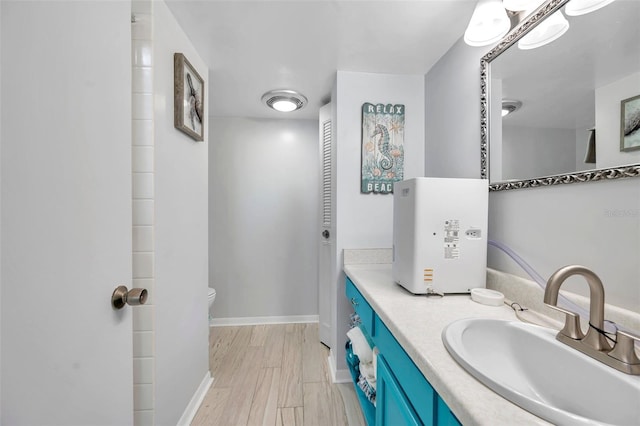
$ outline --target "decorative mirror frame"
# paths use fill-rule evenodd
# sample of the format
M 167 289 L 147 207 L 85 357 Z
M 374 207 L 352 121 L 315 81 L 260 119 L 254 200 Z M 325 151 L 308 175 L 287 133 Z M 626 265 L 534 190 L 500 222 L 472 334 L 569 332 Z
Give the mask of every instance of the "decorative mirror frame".
M 489 179 L 489 123 L 488 84 L 490 77 L 489 63 L 495 59 L 546 18 L 564 6 L 569 0 L 549 0 L 512 30 L 489 52 L 481 58 L 481 95 L 480 99 L 481 113 L 480 127 L 481 135 L 481 179 Z M 521 180 L 512 180 L 494 183 L 489 185 L 489 191 L 496 191 L 527 188 L 584 182 L 634 177 L 640 177 L 640 164 L 629 165 L 610 168 L 596 169 L 574 173 L 554 175 Z

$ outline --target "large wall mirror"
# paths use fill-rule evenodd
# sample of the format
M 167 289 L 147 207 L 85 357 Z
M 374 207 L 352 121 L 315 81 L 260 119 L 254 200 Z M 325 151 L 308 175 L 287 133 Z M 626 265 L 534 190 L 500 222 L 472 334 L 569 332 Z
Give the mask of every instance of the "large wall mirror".
M 520 42 L 527 33 L 541 30 L 544 22 L 565 9 L 570 0 L 549 0 L 528 16 L 481 60 L 481 173 L 483 178 L 489 178 L 491 191 L 640 176 L 640 0 L 617 0 L 596 11 L 578 16 L 566 16 L 570 28 L 558 38 L 546 45 L 526 50 L 519 47 Z M 516 101 L 520 108 L 504 117 L 501 113 L 503 101 Z M 622 118 L 626 114 L 627 132 Z

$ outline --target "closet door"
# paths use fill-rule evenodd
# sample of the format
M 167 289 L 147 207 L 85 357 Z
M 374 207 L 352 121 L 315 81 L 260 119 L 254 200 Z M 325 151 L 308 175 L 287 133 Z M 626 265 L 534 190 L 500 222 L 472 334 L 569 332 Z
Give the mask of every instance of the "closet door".
M 333 213 L 333 133 L 331 117 L 331 103 L 322 107 L 319 114 L 319 144 L 321 167 L 320 210 L 319 239 L 319 255 L 318 280 L 319 292 L 318 296 L 319 304 L 319 333 L 320 341 L 329 347 L 332 326 L 331 311 L 332 277 L 332 247 L 334 243 L 335 228 L 332 221 Z

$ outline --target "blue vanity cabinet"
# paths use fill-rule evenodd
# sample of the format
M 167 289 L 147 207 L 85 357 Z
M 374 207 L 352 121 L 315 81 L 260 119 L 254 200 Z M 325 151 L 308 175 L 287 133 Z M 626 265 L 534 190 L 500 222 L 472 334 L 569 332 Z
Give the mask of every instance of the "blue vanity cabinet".
M 375 312 L 357 289 L 353 283 L 347 277 L 345 293 L 353 308 L 360 318 L 361 328 L 363 332 L 369 339 L 373 340 Z M 353 352 L 349 343 L 346 348 L 346 362 L 353 380 L 356 394 L 360 403 L 365 420 L 368 426 L 376 426 L 376 407 L 369 400 L 363 391 L 359 388 L 357 384 L 359 372 L 358 365 L 359 361 L 357 357 Z
M 355 312 L 360 316 L 363 328 L 380 352 L 377 358 L 377 378 L 376 403 L 375 407 L 359 394 L 361 404 L 368 426 L 424 425 L 431 426 L 461 426 L 461 424 L 443 401 L 373 309 L 348 277 L 346 283 L 346 296 L 350 300 Z M 347 360 L 355 382 L 358 380 L 351 361 L 353 357 L 348 349 Z M 360 389 L 355 385 L 357 394 Z
M 436 426 L 461 426 L 461 424 L 443 400 L 438 396 L 437 401 L 437 419 Z
M 423 425 L 404 392 L 393 375 L 383 356 L 379 355 L 377 358 L 377 378 L 376 382 L 377 386 L 375 424 L 379 426 L 393 426 L 397 425 L 418 426 Z
M 346 284 L 346 295 L 350 302 L 354 310 L 359 316 L 361 321 L 361 325 L 365 328 L 371 338 L 375 338 L 375 320 L 374 322 L 375 312 L 366 300 L 357 289 L 351 280 L 347 277 Z
M 378 333 L 375 343 L 391 370 L 411 405 L 423 423 L 427 425 L 434 425 L 436 416 L 437 394 L 423 375 L 394 337 L 380 318 L 376 316 L 375 320 Z

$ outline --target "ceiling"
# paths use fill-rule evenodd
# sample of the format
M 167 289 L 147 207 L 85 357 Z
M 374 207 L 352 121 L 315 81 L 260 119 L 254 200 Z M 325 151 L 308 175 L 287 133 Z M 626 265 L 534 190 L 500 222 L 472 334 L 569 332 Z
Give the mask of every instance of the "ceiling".
M 387 0 L 383 1 L 287 0 L 283 1 L 263 0 L 248 1 L 242 0 L 165 0 L 169 8 L 209 68 L 208 115 L 271 118 L 317 119 L 319 107 L 328 102 L 337 70 L 397 74 L 425 74 L 463 34 L 477 0 Z M 308 98 L 309 104 L 301 110 L 287 114 L 270 110 L 261 103 L 262 94 L 272 89 L 290 89 L 298 91 Z

